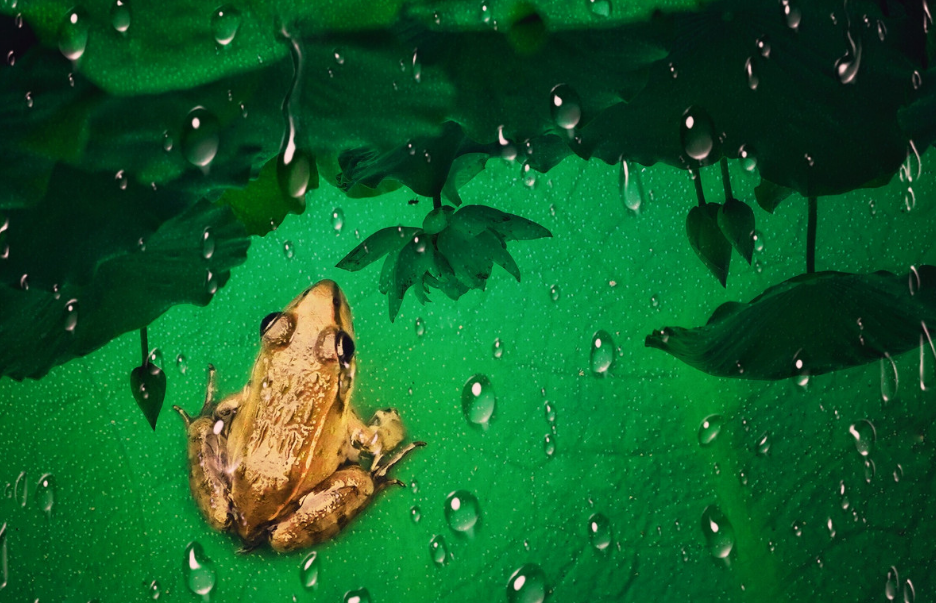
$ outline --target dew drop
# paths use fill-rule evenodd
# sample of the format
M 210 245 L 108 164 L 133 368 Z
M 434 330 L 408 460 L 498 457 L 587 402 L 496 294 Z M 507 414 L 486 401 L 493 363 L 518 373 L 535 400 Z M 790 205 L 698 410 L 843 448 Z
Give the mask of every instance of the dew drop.
M 421 519 L 421 512 L 418 506 L 413 506 L 410 510 L 410 517 L 413 523 L 418 523 Z
M 895 400 L 899 385 L 899 380 L 896 365 L 889 355 L 885 353 L 885 357 L 880 359 L 881 381 L 881 394 L 884 404 Z
M 763 457 L 769 456 L 771 447 L 770 432 L 766 431 L 758 437 L 756 444 L 756 455 Z
M 754 61 L 753 57 L 749 57 L 745 62 L 744 71 L 747 79 L 748 87 L 752 90 L 757 90 L 759 83 L 759 78 L 755 72 Z
M 467 381 L 463 389 L 462 396 L 463 411 L 470 424 L 486 427 L 494 414 L 496 406 L 496 397 L 493 386 L 487 377 L 481 374 L 476 374 Z
M 161 585 L 157 580 L 153 580 L 149 585 L 145 585 L 147 589 L 147 593 L 152 600 L 158 600 L 161 595 Z
M 216 156 L 219 144 L 220 123 L 215 116 L 202 106 L 197 106 L 191 110 L 185 120 L 181 137 L 181 148 L 184 156 L 192 164 L 201 167 L 208 166 Z
M 47 518 L 51 518 L 55 502 L 55 481 L 51 473 L 46 473 L 40 477 L 37 483 L 35 494 L 36 503 L 39 508 L 45 514 Z
M 535 564 L 529 563 L 522 566 L 513 573 L 507 582 L 507 598 L 509 603 L 542 603 L 546 596 L 546 580 L 545 575 L 541 568 Z
M 576 92 L 571 87 L 566 84 L 560 84 L 551 89 L 551 101 L 550 105 L 552 118 L 555 124 L 560 127 L 567 130 L 573 130 L 578 124 L 582 115 L 580 98 Z
M 502 357 L 504 352 L 504 348 L 502 342 L 498 337 L 494 341 L 492 348 L 492 353 L 494 358 L 498 359 Z
M 319 564 L 317 560 L 317 551 L 312 551 L 304 557 L 300 566 L 300 581 L 303 587 L 307 590 L 311 590 L 317 586 L 319 575 Z
M 441 567 L 447 564 L 449 560 L 449 557 L 444 538 L 440 535 L 434 535 L 430 541 L 429 546 L 430 557 L 437 566 Z
M 591 544 L 596 549 L 600 551 L 606 550 L 611 545 L 611 525 L 607 517 L 600 513 L 595 513 L 589 519 L 587 525 L 588 532 Z
M 331 213 L 331 223 L 332 227 L 336 232 L 340 232 L 344 226 L 345 218 L 343 210 L 340 208 L 334 208 Z
M 899 577 L 897 569 L 893 566 L 888 571 L 885 586 L 885 598 L 890 601 L 894 600 L 897 595 L 899 587 Z
M 294 256 L 294 245 L 290 240 L 286 240 L 283 245 L 284 254 L 287 259 L 292 259 Z
M 448 495 L 445 502 L 445 517 L 449 526 L 456 534 L 468 537 L 474 536 L 480 526 L 480 508 L 476 497 L 468 491 L 460 490 Z
M 128 30 L 131 23 L 131 13 L 128 4 L 128 0 L 116 0 L 112 7 L 110 12 L 111 24 L 117 32 L 124 33 Z
M 76 8 L 69 11 L 59 29 L 59 48 L 63 55 L 69 60 L 76 61 L 82 56 L 85 51 L 88 40 L 88 18 L 84 11 Z
M 560 289 L 558 285 L 554 285 L 550 287 L 549 293 L 551 299 L 554 303 L 560 299 Z
M 863 419 L 849 426 L 849 432 L 854 439 L 856 449 L 862 457 L 868 457 L 873 450 L 876 439 L 876 431 L 874 426 L 868 419 Z
M 743 169 L 748 172 L 753 172 L 757 166 L 757 159 L 752 146 L 750 145 L 742 145 L 739 150 L 739 157 Z
M 115 176 L 115 180 L 120 190 L 126 190 L 128 185 L 128 178 L 124 170 L 119 170 Z
M 544 404 L 544 411 L 545 419 L 550 423 L 555 423 L 556 419 L 556 409 L 552 402 L 546 401 Z
M 412 69 L 413 77 L 416 83 L 421 83 L 421 64 L 419 60 L 418 54 L 418 50 L 414 50 L 412 58 Z
M 415 332 L 418 337 L 422 337 L 425 333 L 426 328 L 423 319 L 417 318 L 415 322 Z
M 352 590 L 345 593 L 343 600 L 343 603 L 371 603 L 371 598 L 369 592 L 365 587 L 360 589 Z
M 614 350 L 614 342 L 611 336 L 607 331 L 599 330 L 593 335 L 592 339 L 590 357 L 590 367 L 593 374 L 597 376 L 602 376 L 606 374 L 613 365 L 615 359 Z
M 417 494 L 418 493 L 420 488 L 419 485 L 418 481 L 414 479 L 414 480 L 411 481 L 410 487 L 413 494 Z
M 206 556 L 202 547 L 199 543 L 194 541 L 185 548 L 184 572 L 188 588 L 192 593 L 208 598 L 216 583 L 216 573 L 213 566 L 213 562 Z
M 222 46 L 226 46 L 232 42 L 236 35 L 240 25 L 241 19 L 240 13 L 237 9 L 230 5 L 226 5 L 216 10 L 212 15 L 211 24 L 212 33 L 216 42 Z
M 207 260 L 212 258 L 215 248 L 215 242 L 213 237 L 209 228 L 205 228 L 202 237 L 202 257 Z
M 691 107 L 683 113 L 680 131 L 683 148 L 689 157 L 700 162 L 709 157 L 714 147 L 714 126 L 711 119 L 705 111 L 698 107 Z
M 284 195 L 298 201 L 300 207 L 305 207 L 305 196 L 313 176 L 314 166 L 314 160 L 309 154 L 301 150 L 297 150 L 293 147 L 287 146 L 287 149 L 280 153 L 277 160 L 277 177 L 280 188 Z
M 769 58 L 771 51 L 771 47 L 768 36 L 764 36 L 757 39 L 755 43 L 759 53 L 764 58 Z
M 612 6 L 610 0 L 588 0 L 588 6 L 591 13 L 598 17 L 605 18 L 609 17 L 612 11 Z
M 722 417 L 717 414 L 712 414 L 705 418 L 700 425 L 698 432 L 698 440 L 700 445 L 707 446 L 711 444 L 717 437 L 722 426 Z
M 716 505 L 711 505 L 704 510 L 701 520 L 701 527 L 707 543 L 708 548 L 713 557 L 723 559 L 729 556 L 735 544 L 735 535 L 733 527 L 727 518 Z
M 556 446 L 555 437 L 551 434 L 546 434 L 544 438 L 544 452 L 548 458 L 552 458 L 556 452 Z
M 27 108 L 32 108 L 34 103 L 32 93 L 30 92 L 26 92 L 25 97 Z
M 764 235 L 760 231 L 756 230 L 752 233 L 752 237 L 754 244 L 754 252 L 759 253 L 763 253 L 765 245 L 764 240 Z
M 206 271 L 205 286 L 205 290 L 208 295 L 213 296 L 217 292 L 218 286 L 218 282 L 213 273 L 209 270 Z
M 64 327 L 66 331 L 74 332 L 78 321 L 78 301 L 75 299 L 71 299 L 64 305 Z
M 164 131 L 163 136 L 163 149 L 167 152 L 171 151 L 173 147 L 173 139 L 168 131 Z
M 182 354 L 178 354 L 175 361 L 177 370 L 184 375 L 186 373 L 188 368 L 187 361 L 186 357 Z
M 801 11 L 796 7 L 791 5 L 791 0 L 781 0 L 780 5 L 781 3 L 782 10 L 787 26 L 794 31 L 798 30 L 801 22 Z
M 14 498 L 21 507 L 25 507 L 27 503 L 27 488 L 28 490 L 26 475 L 26 471 L 21 471 L 17 478 L 14 485 Z

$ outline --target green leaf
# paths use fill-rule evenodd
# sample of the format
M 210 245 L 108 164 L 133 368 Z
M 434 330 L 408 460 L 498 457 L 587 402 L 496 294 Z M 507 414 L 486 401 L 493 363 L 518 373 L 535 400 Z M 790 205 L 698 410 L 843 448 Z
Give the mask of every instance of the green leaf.
M 484 205 L 469 205 L 461 208 L 455 215 L 455 219 L 469 231 L 473 232 L 483 224 L 495 231 L 506 240 L 529 240 L 553 236 L 547 229 L 532 221 L 522 217 L 504 212 Z
M 458 191 L 460 189 L 483 170 L 490 155 L 486 153 L 469 153 L 456 157 L 453 161 L 448 176 L 442 189 L 442 195 L 456 206 L 460 206 L 462 201 Z
M 130 376 L 130 385 L 133 396 L 144 415 L 155 432 L 157 420 L 165 398 L 166 390 L 166 375 L 159 367 L 150 362 L 146 363 L 133 369 Z
M 758 205 L 763 209 L 769 213 L 773 213 L 777 206 L 794 192 L 793 189 L 778 185 L 766 180 L 762 179 L 759 185 L 755 186 L 755 195 Z
M 753 235 L 755 227 L 755 220 L 753 211 L 746 203 L 729 197 L 717 214 L 717 223 L 724 236 L 746 261 L 751 264 L 754 247 L 754 240 Z
M 718 215 L 721 208 L 721 204 L 709 203 L 702 206 L 696 206 L 691 209 L 688 216 L 686 229 L 690 244 L 697 255 L 724 287 L 726 285 L 731 255 L 731 244 L 719 228 Z
M 716 310 L 706 325 L 694 328 L 669 327 L 646 337 L 645 345 L 666 351 L 691 366 L 715 376 L 751 379 L 775 380 L 801 375 L 817 375 L 871 362 L 918 348 L 925 335 L 920 323 L 936 325 L 936 267 L 922 266 L 917 269 L 919 284 L 908 288 L 908 278 L 883 271 L 869 274 L 826 272 L 800 275 L 770 288 L 749 303 L 728 302 Z
M 520 283 L 521 277 L 519 268 L 515 261 L 506 249 L 506 244 L 495 235 L 487 230 L 476 237 L 476 241 L 483 246 L 486 252 L 493 262 L 501 266 Z
M 416 284 L 416 294 L 424 304 L 428 299 L 422 284 L 424 276 L 435 263 L 434 258 L 435 252 L 427 236 L 422 233 L 414 235 L 406 245 L 400 250 L 395 268 L 393 289 L 387 294 L 390 301 L 390 317 L 392 322 L 395 318 L 407 290 Z
M 466 287 L 470 289 L 484 289 L 485 282 L 491 273 L 493 262 L 486 253 L 484 247 L 478 244 L 473 237 L 467 237 L 454 228 L 448 228 L 438 235 L 437 243 L 439 251 L 443 254 L 450 265 L 456 278 Z
M 230 206 L 238 218 L 246 227 L 250 235 L 264 235 L 279 226 L 288 213 L 301 214 L 305 209 L 304 195 L 307 188 L 313 189 L 318 187 L 318 173 L 315 166 L 315 160 L 304 153 L 297 152 L 290 167 L 282 165 L 279 156 L 269 160 L 262 168 L 257 178 L 250 181 L 246 187 L 241 189 L 227 189 L 218 202 Z M 298 194 L 294 196 L 286 191 L 291 191 Z
M 369 236 L 338 263 L 336 267 L 353 272 L 358 271 L 378 260 L 386 254 L 399 248 L 406 244 L 419 229 L 411 227 L 403 227 L 399 226 L 384 228 Z

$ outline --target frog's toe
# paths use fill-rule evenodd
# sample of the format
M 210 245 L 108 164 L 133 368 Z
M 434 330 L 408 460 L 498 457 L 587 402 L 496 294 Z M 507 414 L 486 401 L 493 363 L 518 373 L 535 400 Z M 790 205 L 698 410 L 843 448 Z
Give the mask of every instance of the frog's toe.
M 375 467 L 372 473 L 375 482 L 388 481 L 386 476 L 390 469 L 392 468 L 411 452 L 417 448 L 426 446 L 426 442 L 418 441 L 410 444 L 404 448 L 387 461 Z

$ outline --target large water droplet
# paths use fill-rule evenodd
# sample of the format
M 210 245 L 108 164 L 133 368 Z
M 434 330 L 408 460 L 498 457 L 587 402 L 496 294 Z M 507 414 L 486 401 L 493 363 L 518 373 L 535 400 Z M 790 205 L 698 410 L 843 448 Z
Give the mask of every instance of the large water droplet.
M 590 356 L 590 367 L 593 374 L 601 376 L 607 373 L 615 361 L 614 342 L 611 336 L 607 331 L 599 330 L 593 335 L 592 340 Z
M 600 513 L 595 513 L 589 518 L 587 526 L 591 545 L 598 550 L 603 551 L 608 548 L 611 542 L 611 525 L 607 517 Z
M 704 510 L 701 520 L 701 525 L 710 553 L 716 558 L 724 559 L 730 555 L 735 543 L 735 535 L 733 527 L 721 510 L 715 505 L 711 505 Z
M 111 23 L 115 30 L 121 33 L 125 33 L 128 29 L 131 23 L 131 12 L 128 4 L 128 0 L 116 0 L 110 11 Z
M 867 457 L 873 450 L 876 439 L 876 431 L 874 426 L 868 419 L 863 419 L 849 426 L 849 432 L 854 439 L 856 449 L 862 457 Z
M 47 518 L 51 518 L 55 503 L 55 481 L 51 473 L 46 473 L 40 477 L 37 483 L 35 494 L 36 504 L 43 512 Z
M 633 166 L 629 165 L 627 161 L 622 160 L 619 175 L 618 184 L 620 197 L 625 207 L 630 210 L 636 212 L 640 210 L 642 203 L 641 184 L 639 180 L 638 171 L 631 172 Z
M 440 567 L 445 565 L 448 563 L 449 559 L 448 553 L 444 538 L 440 535 L 435 535 L 430 541 L 429 546 L 430 556 L 435 564 Z
M 551 92 L 551 102 L 550 107 L 553 120 L 559 127 L 568 130 L 575 129 L 581 118 L 581 102 L 577 93 L 569 86 L 565 84 L 561 84 L 554 87 Z
M 59 48 L 63 55 L 70 60 L 75 61 L 79 59 L 85 51 L 88 40 L 88 18 L 86 14 L 83 10 L 75 8 L 69 11 L 61 25 L 59 31 Z
M 509 603 L 542 603 L 546 596 L 546 580 L 545 575 L 541 568 L 535 564 L 529 563 L 522 566 L 513 573 L 508 581 L 506 590 Z
M 467 419 L 471 424 L 486 427 L 494 414 L 496 405 L 496 397 L 493 386 L 487 377 L 477 373 L 467 381 L 463 389 L 462 396 L 463 411 Z
M 304 589 L 311 590 L 317 586 L 319 575 L 319 566 L 317 558 L 317 552 L 313 551 L 304 557 L 300 566 L 300 581 Z
M 757 159 L 752 146 L 750 145 L 742 145 L 739 150 L 739 157 L 743 169 L 749 172 L 753 172 L 757 166 Z
M 222 46 L 226 46 L 232 42 L 235 37 L 241 22 L 241 16 L 239 11 L 231 5 L 226 5 L 216 10 L 212 15 L 211 24 L 212 33 L 216 42 Z
M 456 534 L 468 537 L 474 536 L 480 526 L 481 517 L 479 504 L 475 496 L 464 489 L 450 493 L 445 502 L 445 517 L 449 526 Z
M 70 332 L 74 332 L 78 322 L 78 301 L 75 299 L 71 299 L 65 304 L 63 314 L 64 312 L 64 329 Z
M 194 541 L 185 548 L 184 572 L 187 585 L 190 591 L 207 599 L 216 584 L 216 573 L 211 560 L 206 556 L 202 547 L 199 543 Z
M 722 426 L 722 417 L 716 413 L 705 418 L 700 425 L 698 432 L 698 440 L 701 446 L 708 446 L 716 439 Z
M 185 120 L 181 137 L 181 148 L 184 156 L 191 163 L 197 166 L 204 167 L 210 164 L 217 154 L 219 143 L 220 123 L 215 116 L 202 106 L 196 106 L 188 115 Z
M 343 599 L 343 603 L 371 603 L 371 598 L 369 592 L 366 588 L 359 589 L 346 592 Z
M 714 147 L 715 136 L 712 120 L 704 110 L 698 107 L 691 107 L 683 113 L 680 131 L 683 148 L 689 157 L 700 162 L 705 160 L 711 153 Z

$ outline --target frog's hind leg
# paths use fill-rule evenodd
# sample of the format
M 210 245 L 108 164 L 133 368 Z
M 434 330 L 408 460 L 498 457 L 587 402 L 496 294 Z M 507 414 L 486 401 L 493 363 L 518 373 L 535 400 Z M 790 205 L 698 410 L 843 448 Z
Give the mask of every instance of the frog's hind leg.
M 366 425 L 355 414 L 351 418 L 350 431 L 352 435 L 352 446 L 355 451 L 364 451 L 374 456 L 374 464 L 378 463 L 383 455 L 397 447 L 405 437 L 406 433 L 400 415 L 394 407 L 376 411 L 368 426 Z M 352 453 L 348 455 L 352 461 L 357 461 L 358 455 Z

